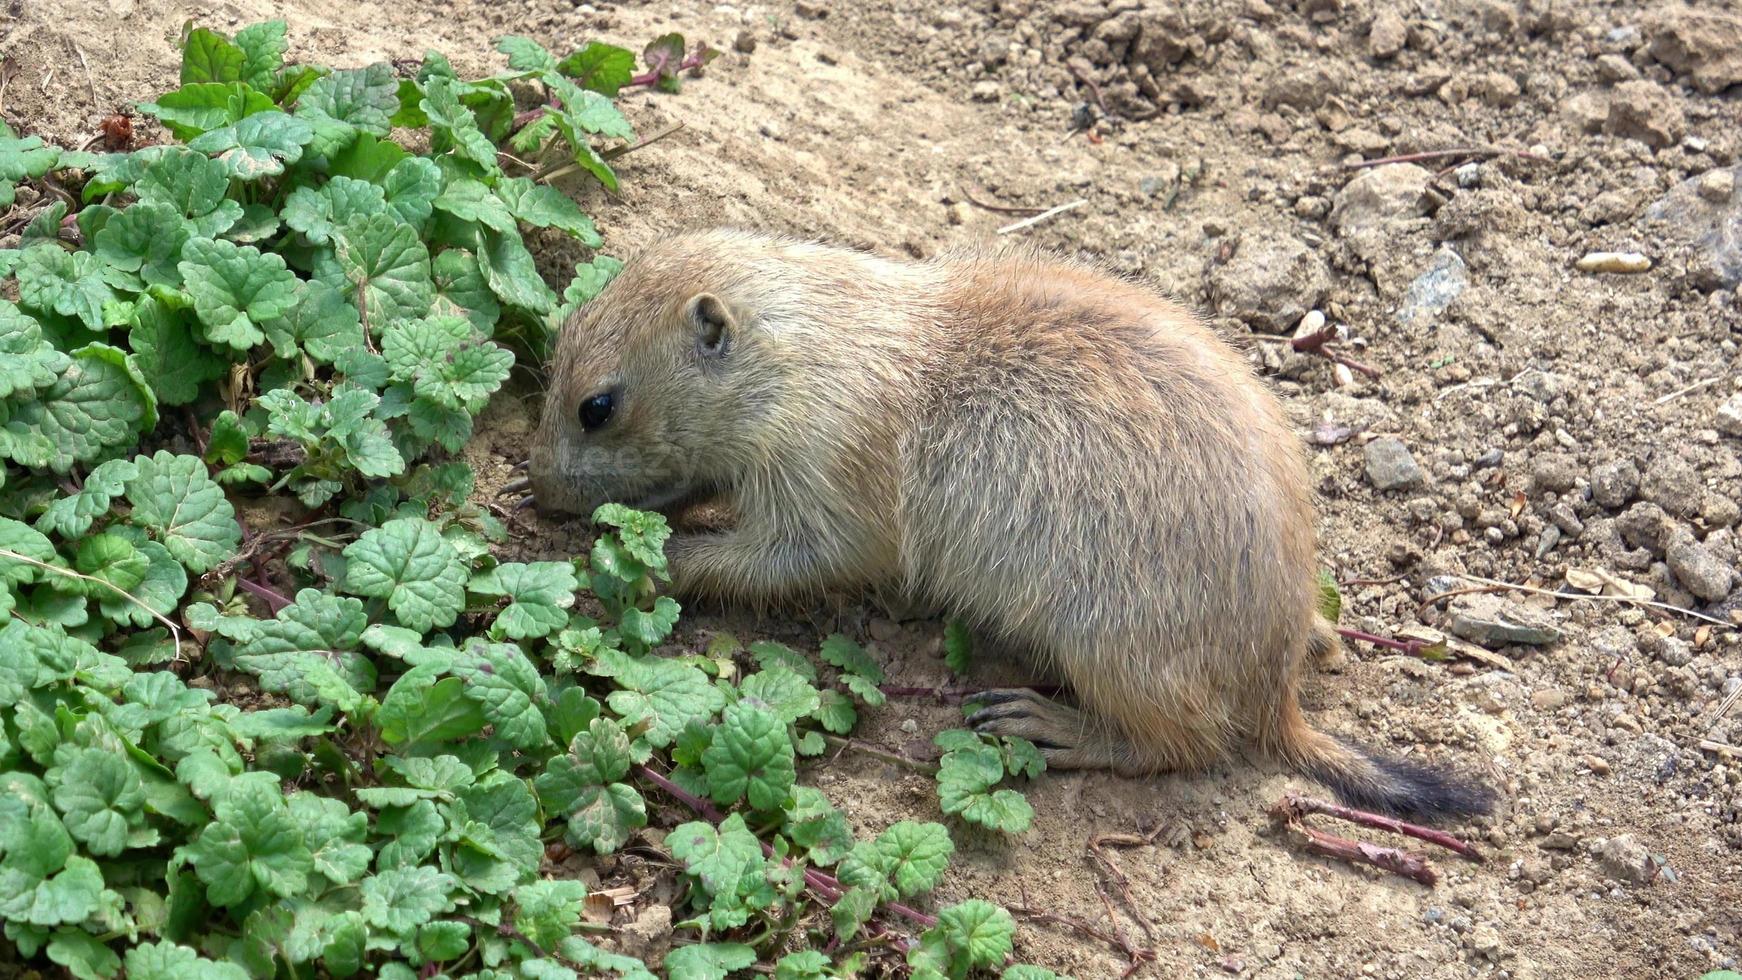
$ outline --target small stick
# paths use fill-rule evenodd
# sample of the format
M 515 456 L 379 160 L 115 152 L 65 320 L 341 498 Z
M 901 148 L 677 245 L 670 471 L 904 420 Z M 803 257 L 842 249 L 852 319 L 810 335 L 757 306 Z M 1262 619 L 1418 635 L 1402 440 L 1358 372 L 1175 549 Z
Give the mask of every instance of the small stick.
M 241 588 L 265 602 L 275 616 L 282 609 L 293 604 L 291 600 L 275 590 L 250 580 L 244 577 L 238 576 L 236 582 Z
M 1103 943 L 1125 955 L 1132 966 L 1123 976 L 1130 976 L 1144 963 L 1156 961 L 1158 954 L 1153 948 L 1137 948 L 1124 936 L 1116 936 L 1078 919 L 1023 905 L 1011 905 L 1006 908 L 1010 913 L 1041 923 L 1060 925 Z
M 1654 401 L 1653 405 L 1663 405 L 1682 396 L 1702 389 L 1718 383 L 1724 379 L 1720 377 L 1715 377 L 1693 383 L 1663 396 Z
M 1025 219 L 1006 226 L 997 230 L 996 234 L 1002 235 L 1025 229 L 1068 211 L 1081 206 L 1087 203 L 1086 199 L 1080 199 L 1054 207 Z
M 600 155 L 603 159 L 612 160 L 650 145 L 685 128 L 686 122 L 680 121 L 635 143 L 612 148 L 601 152 Z
M 1032 215 L 1039 214 L 1047 209 L 1040 207 L 1015 206 L 991 204 L 977 198 L 964 187 L 962 191 L 963 198 L 972 205 L 991 212 L 1016 215 Z
M 1399 820 L 1390 816 L 1354 809 L 1320 799 L 1289 793 L 1271 810 L 1274 815 L 1278 810 L 1286 810 L 1290 820 L 1297 821 L 1310 814 L 1320 813 L 1364 826 L 1387 831 L 1438 845 L 1479 863 L 1483 861 L 1482 855 L 1469 844 L 1443 831 Z
M 1092 98 L 1104 118 L 1112 116 L 1107 108 L 1102 93 L 1098 84 L 1081 71 L 1074 63 L 1067 61 L 1066 66 L 1073 78 L 1088 88 Z
M 1327 326 L 1319 330 L 1301 337 L 1274 337 L 1266 335 L 1254 335 L 1254 339 L 1267 342 L 1288 343 L 1294 351 L 1309 354 L 1315 354 L 1371 377 L 1381 377 L 1381 371 L 1347 356 L 1337 349 L 1330 346 L 1329 342 L 1337 337 L 1335 327 Z
M 98 98 L 94 84 L 94 80 L 85 55 L 81 48 L 75 43 L 68 41 L 69 45 L 75 53 L 86 75 L 88 88 L 93 108 L 97 106 Z
M 20 562 L 48 572 L 94 584 L 107 589 L 143 610 L 154 619 L 169 629 L 175 644 L 177 657 L 181 652 L 181 632 L 176 624 L 127 591 L 120 589 L 105 581 L 70 569 L 46 563 L 8 549 L 0 549 L 0 557 Z
M 1415 163 L 1461 156 L 1514 156 L 1542 163 L 1553 163 L 1551 159 L 1527 151 L 1515 150 L 1498 147 L 1460 147 L 1447 149 L 1399 155 L 1360 161 L 1345 165 L 1347 169 L 1362 169 L 1396 163 Z
M 1384 579 L 1368 578 L 1357 578 L 1339 581 L 1337 584 L 1339 588 L 1345 588 L 1386 585 L 1398 582 L 1408 577 L 1408 573 L 1401 573 Z
M 1285 819 L 1278 821 L 1299 837 L 1301 843 L 1311 852 L 1355 863 L 1366 863 L 1412 879 L 1430 887 L 1437 882 L 1437 874 L 1422 857 L 1395 848 L 1383 847 L 1352 840 L 1312 828 L 1291 820 Z
M 936 774 L 939 770 L 938 766 L 921 760 L 913 759 L 899 753 L 882 748 L 857 739 L 849 738 L 823 733 L 823 737 L 826 742 L 844 751 L 850 750 L 910 768 L 923 773 Z
M 1727 758 L 1742 758 L 1742 748 L 1725 743 L 1710 739 L 1701 739 L 1698 744 L 1699 748 L 1706 751 L 1710 751 Z
M 1490 579 L 1461 572 L 1458 577 L 1493 587 L 1499 590 L 1507 590 L 1570 600 L 1595 601 L 1605 601 L 1642 606 L 1680 614 L 1728 629 L 1737 630 L 1738 626 L 1722 619 L 1670 604 L 1626 596 L 1618 596 L 1565 592 Z
M 1336 627 L 1336 631 L 1341 637 L 1367 643 L 1387 649 L 1393 650 L 1408 656 L 1417 657 L 1421 656 L 1423 650 L 1432 645 L 1426 641 L 1414 639 L 1406 640 L 1397 640 L 1383 637 L 1346 627 Z

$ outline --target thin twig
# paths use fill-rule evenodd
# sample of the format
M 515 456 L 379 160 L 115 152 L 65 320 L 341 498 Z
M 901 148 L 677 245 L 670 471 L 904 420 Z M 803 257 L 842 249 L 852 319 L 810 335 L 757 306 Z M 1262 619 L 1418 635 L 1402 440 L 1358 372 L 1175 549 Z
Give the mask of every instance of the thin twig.
M 1099 85 L 1073 62 L 1067 61 L 1065 66 L 1074 79 L 1089 89 L 1092 99 L 1104 118 L 1108 118 L 1112 116 L 1107 107 Z
M 1078 919 L 1052 912 L 1021 905 L 1010 905 L 1006 910 L 1035 922 L 1060 925 L 1101 942 L 1121 952 L 1133 967 L 1157 960 L 1158 954 L 1154 948 L 1138 948 L 1123 936 L 1116 936 Z M 1123 976 L 1130 976 L 1135 970 L 1128 970 Z
M 1016 206 L 992 204 L 977 198 L 964 187 L 961 192 L 965 201 L 974 206 L 990 212 L 1017 215 L 1036 215 L 1046 211 L 1045 207 Z
M 913 759 L 899 753 L 882 748 L 857 739 L 842 737 L 822 732 L 824 740 L 842 750 L 849 750 L 907 767 L 923 773 L 934 774 L 940 770 L 937 765 L 921 760 Z
M 1448 149 L 1405 154 L 1355 162 L 1345 165 L 1347 169 L 1361 169 L 1397 163 L 1415 163 L 1457 157 L 1486 156 L 1512 156 L 1544 163 L 1552 163 L 1552 159 L 1525 151 L 1494 147 L 1460 147 Z
M 1341 637 L 1366 643 L 1392 650 L 1411 657 L 1420 657 L 1425 649 L 1434 644 L 1419 639 L 1397 640 L 1379 636 L 1355 629 L 1343 627 L 1336 627 L 1336 631 Z
M 1731 708 L 1742 696 L 1742 686 L 1738 686 L 1736 690 L 1732 691 L 1720 704 L 1704 731 L 1709 734 L 1725 716 Z
M 686 122 L 680 121 L 662 130 L 644 138 L 633 144 L 626 144 L 600 152 L 600 156 L 607 161 L 613 160 L 643 148 L 669 136 L 685 128 Z
M 17 561 L 51 573 L 97 585 L 120 596 L 139 608 L 170 630 L 176 649 L 176 656 L 181 656 L 181 632 L 176 624 L 132 594 L 105 581 L 73 570 L 49 564 L 8 549 L 0 549 L 0 557 Z
M 1376 378 L 1382 376 L 1379 370 L 1345 355 L 1341 350 L 1330 346 L 1330 341 L 1337 339 L 1337 329 L 1328 325 L 1318 331 L 1298 337 L 1278 337 L 1266 335 L 1254 335 L 1254 339 L 1267 342 L 1286 343 L 1296 352 L 1320 356 L 1371 377 Z
M 1719 383 L 1726 378 L 1720 377 L 1714 377 L 1690 384 L 1682 388 L 1665 395 L 1655 400 L 1652 404 L 1660 406 L 1685 395 Z
M 1356 578 L 1338 581 L 1337 585 L 1340 589 L 1345 588 L 1388 585 L 1398 582 L 1408 577 L 1408 573 L 1401 573 L 1390 577 L 1381 579 L 1371 578 Z
M 1289 793 L 1277 804 L 1277 808 L 1285 808 L 1295 821 L 1314 813 L 1318 813 L 1355 823 L 1359 825 L 1387 831 L 1438 845 L 1479 863 L 1483 861 L 1481 854 L 1471 845 L 1443 831 L 1403 821 L 1389 816 L 1351 808 L 1320 799 Z
M 1699 748 L 1706 751 L 1710 751 L 1728 758 L 1742 758 L 1742 748 L 1714 740 L 1708 739 L 1701 739 L 1698 743 Z
M 254 582 L 244 577 L 238 576 L 236 582 L 241 588 L 265 602 L 274 616 L 281 610 L 293 604 L 292 600 L 268 586 Z
M 94 79 L 90 70 L 86 56 L 78 44 L 68 41 L 69 45 L 73 50 L 85 73 L 90 97 L 93 109 L 97 106 L 98 98 L 94 83 Z
M 1412 879 L 1429 886 L 1435 885 L 1438 876 L 1423 857 L 1395 848 L 1383 847 L 1349 839 L 1310 827 L 1298 822 L 1284 819 L 1279 821 L 1288 831 L 1295 834 L 1306 849 L 1321 855 L 1356 863 L 1366 863 Z
M 1054 207 L 1025 219 L 1006 226 L 997 230 L 996 234 L 1001 235 L 1012 233 L 1030 227 L 1088 203 L 1085 199 L 1079 199 L 1068 203 Z
M 1500 589 L 1569 600 L 1602 601 L 1642 606 L 1679 614 L 1732 630 L 1738 629 L 1737 625 L 1713 616 L 1670 604 L 1627 596 L 1619 596 L 1566 592 L 1506 582 L 1459 572 L 1458 577 Z

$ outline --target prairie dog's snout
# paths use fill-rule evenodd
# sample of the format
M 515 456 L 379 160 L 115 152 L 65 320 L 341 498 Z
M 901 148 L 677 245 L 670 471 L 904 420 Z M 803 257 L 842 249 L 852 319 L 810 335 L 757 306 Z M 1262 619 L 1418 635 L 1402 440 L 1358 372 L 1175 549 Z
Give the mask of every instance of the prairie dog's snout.
M 552 368 L 553 386 L 535 438 L 530 477 L 541 506 L 584 514 L 604 501 L 675 510 L 711 498 L 732 513 L 731 528 L 675 535 L 667 549 L 677 590 L 753 601 L 838 587 L 900 589 L 1044 657 L 1068 679 L 1081 709 L 1019 691 L 999 692 L 973 720 L 981 730 L 1031 738 L 1055 767 L 1104 767 L 1137 774 L 1209 765 L 1243 742 L 1257 745 L 1329 784 L 1349 801 L 1401 813 L 1474 813 L 1488 807 L 1488 793 L 1437 771 L 1375 755 L 1312 730 L 1300 714 L 1296 693 L 1303 657 L 1338 641 L 1316 613 L 1313 518 L 1301 448 L 1275 400 L 1242 358 L 1184 310 L 1144 289 L 1089 268 L 1013 251 L 914 263 L 751 233 L 720 231 L 670 238 L 639 255 L 561 334 Z

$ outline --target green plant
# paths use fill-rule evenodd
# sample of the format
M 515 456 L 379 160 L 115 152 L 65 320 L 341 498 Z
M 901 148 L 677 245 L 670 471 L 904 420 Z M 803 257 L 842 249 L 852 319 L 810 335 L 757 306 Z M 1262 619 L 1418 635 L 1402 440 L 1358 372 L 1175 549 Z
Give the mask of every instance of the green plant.
M 930 915 L 903 904 L 936 885 L 954 847 L 943 825 L 903 821 L 862 842 L 822 792 L 797 784 L 797 758 L 817 755 L 883 698 L 878 663 L 844 636 L 824 641 L 819 663 L 782 645 L 719 639 L 702 654 L 657 656 L 680 611 L 658 588 L 666 580 L 664 518 L 608 505 L 593 516 L 606 529 L 586 556 L 570 561 L 503 561 L 503 522 L 470 499 L 475 474 L 457 454 L 519 356 L 541 357 L 554 328 L 619 268 L 603 255 L 579 265 L 560 296 L 544 282 L 522 235 L 529 226 L 599 246 L 591 220 L 548 180 L 577 169 L 613 187 L 609 142 L 633 136 L 611 98 L 631 84 L 670 89 L 712 55 L 671 35 L 648 46 L 640 76 L 632 52 L 594 42 L 560 59 L 527 39 L 503 39 L 509 72 L 467 81 L 435 52 L 404 78 L 384 63 L 346 71 L 292 63 L 282 21 L 236 33 L 188 32 L 179 88 L 143 106 L 177 141 L 109 155 L 71 152 L 0 130 L 0 207 L 51 173 L 70 194 L 36 210 L 0 263 L 18 298 L 0 302 L 0 861 L 0 924 L 17 953 L 85 977 L 275 976 L 716 977 L 766 961 L 777 977 L 845 976 L 874 959 L 902 958 L 924 978 L 1002 970 L 1012 947 L 1009 914 L 974 899 Z M 650 823 L 655 792 L 695 811 L 664 838 L 688 885 L 683 943 L 657 965 L 608 952 L 588 939 L 584 884 L 543 877 L 548 846 L 609 854 Z M 1000 776 L 1029 758 L 1010 742 L 953 749 L 950 757 L 997 755 Z M 988 810 L 1011 830 L 1008 802 L 981 787 L 962 812 Z M 907 923 L 918 939 L 901 948 L 873 921 Z

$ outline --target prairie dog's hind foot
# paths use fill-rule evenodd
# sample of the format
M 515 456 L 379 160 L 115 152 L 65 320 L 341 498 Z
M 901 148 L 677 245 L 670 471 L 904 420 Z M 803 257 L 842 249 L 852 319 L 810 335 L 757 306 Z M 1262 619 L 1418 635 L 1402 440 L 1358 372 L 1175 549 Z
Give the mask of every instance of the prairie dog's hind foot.
M 975 695 L 968 703 L 981 707 L 967 719 L 967 724 L 981 734 L 1024 738 L 1034 744 L 1051 769 L 1109 769 L 1127 774 L 1131 769 L 1130 753 L 1126 745 L 1095 723 L 1081 710 L 1047 698 L 1029 689 L 1009 688 L 988 691 Z

